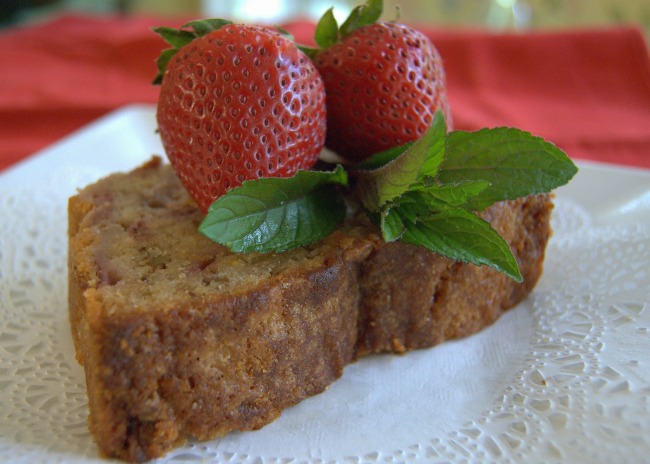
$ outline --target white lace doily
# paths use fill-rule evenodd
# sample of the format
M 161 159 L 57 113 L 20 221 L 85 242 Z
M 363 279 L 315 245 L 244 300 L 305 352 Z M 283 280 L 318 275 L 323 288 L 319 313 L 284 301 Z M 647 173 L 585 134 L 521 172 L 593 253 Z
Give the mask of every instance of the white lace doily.
M 401 356 L 374 356 L 351 365 L 327 391 L 286 411 L 280 419 L 257 432 L 235 433 L 211 442 L 189 444 L 169 453 L 161 462 L 297 463 L 306 462 L 380 463 L 391 462 L 631 462 L 646 462 L 650 453 L 650 188 L 650 173 L 583 165 L 573 184 L 558 191 L 554 219 L 555 234 L 548 248 L 545 273 L 531 296 L 485 331 L 469 338 Z M 75 189 L 115 170 L 131 169 L 160 149 L 153 131 L 152 109 L 146 106 L 120 110 L 0 177 L 0 462 L 51 463 L 103 462 L 87 429 L 87 401 L 82 367 L 76 364 L 67 320 L 66 199 Z

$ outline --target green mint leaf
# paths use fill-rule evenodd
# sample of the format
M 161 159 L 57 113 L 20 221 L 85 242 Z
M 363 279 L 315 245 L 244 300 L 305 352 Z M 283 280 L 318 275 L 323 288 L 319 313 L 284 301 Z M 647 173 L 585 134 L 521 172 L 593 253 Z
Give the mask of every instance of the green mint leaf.
M 348 181 L 347 174 L 340 165 L 333 172 L 299 171 L 291 178 L 265 178 L 246 182 L 217 199 L 210 207 L 208 213 L 199 227 L 199 231 L 207 237 L 237 252 L 280 252 L 318 241 L 328 235 L 346 217 L 346 206 L 340 194 L 335 190 L 335 185 L 346 186 Z
M 368 0 L 366 4 L 355 7 L 340 28 L 341 37 L 345 37 L 355 30 L 367 25 L 377 22 L 383 12 L 383 0 Z
M 365 171 L 357 171 L 358 179 L 356 192 L 363 205 L 370 211 L 378 211 L 385 205 L 411 190 L 420 181 L 436 174 L 438 168 L 445 158 L 445 144 L 444 119 L 441 114 L 435 117 L 431 126 L 422 137 L 410 145 L 398 156 L 377 169 Z
M 326 48 L 335 44 L 338 39 L 339 29 L 338 24 L 333 13 L 333 8 L 329 8 L 320 19 L 316 27 L 314 38 L 316 44 L 322 48 Z
M 386 150 L 376 153 L 354 166 L 355 169 L 366 170 L 376 169 L 394 160 L 407 150 L 414 142 L 408 142 L 405 144 L 390 148 Z
M 476 132 L 465 132 L 459 131 L 448 134 L 446 159 L 438 175 L 438 180 L 443 183 L 457 183 L 469 180 L 479 180 L 488 181 L 491 185 L 466 205 L 469 209 L 480 210 L 496 202 L 549 191 L 566 183 L 577 173 L 577 168 L 564 152 L 552 144 L 527 132 L 512 128 L 481 129 Z
M 439 169 L 445 158 L 447 129 L 445 120 L 442 112 L 436 111 L 430 128 L 425 134 L 429 139 L 429 144 L 424 162 L 420 170 L 419 176 L 423 181 L 427 178 L 434 178 L 438 173 Z
M 446 139 L 446 125 L 443 114 L 437 111 L 432 122 L 433 130 L 429 135 L 433 138 L 433 144 L 429 151 L 431 156 L 426 159 L 420 171 L 421 177 L 434 177 L 438 169 L 444 158 L 444 154 Z M 374 154 L 368 158 L 357 164 L 354 168 L 364 170 L 375 169 L 387 164 L 398 157 L 408 149 L 415 142 L 411 141 L 399 146 L 393 147 L 383 151 Z
M 396 208 L 387 208 L 381 213 L 380 228 L 384 241 L 389 242 L 396 241 L 402 237 L 405 230 L 405 226 Z
M 411 189 L 418 179 L 418 174 L 423 160 L 417 158 L 418 152 L 412 152 L 410 148 L 402 155 L 396 159 L 378 169 L 361 173 L 358 173 L 358 179 L 355 190 L 358 197 L 366 209 L 373 211 L 379 211 L 383 206 L 392 201 Z
M 453 207 L 463 207 L 472 199 L 478 196 L 484 191 L 492 185 L 486 181 L 465 181 L 455 184 L 448 184 L 424 186 L 416 190 L 422 196 L 420 202 L 429 203 L 433 208 L 432 200 L 436 201 L 435 205 L 437 209 L 442 209 L 438 206 L 441 203 Z
M 479 265 L 487 265 L 509 276 L 518 282 L 522 282 L 522 277 L 515 259 L 507 243 L 489 224 L 472 213 L 460 208 L 456 208 L 435 213 L 416 222 L 408 221 L 405 225 L 402 241 L 423 247 L 454 260 Z

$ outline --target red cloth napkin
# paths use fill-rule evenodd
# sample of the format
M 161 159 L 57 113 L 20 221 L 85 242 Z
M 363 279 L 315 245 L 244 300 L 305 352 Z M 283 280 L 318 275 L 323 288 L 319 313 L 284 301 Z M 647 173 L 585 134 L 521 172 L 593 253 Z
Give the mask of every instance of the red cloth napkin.
M 496 34 L 485 31 L 443 31 L 421 27 L 441 51 L 447 71 L 448 89 L 456 129 L 472 130 L 503 125 L 518 127 L 553 141 L 572 157 L 650 168 L 650 58 L 641 31 L 632 28 L 521 34 Z M 5 168 L 116 108 L 131 103 L 155 103 L 159 89 L 150 84 L 156 70 L 154 60 L 166 44 L 149 29 L 155 25 L 181 25 L 183 20 L 159 20 L 148 17 L 107 17 L 67 16 L 45 23 L 7 30 L 0 34 L 0 62 L 4 64 L 0 76 L 0 169 Z M 301 22 L 286 26 L 300 42 L 311 42 L 313 24 Z
M 486 126 L 513 126 L 530 131 L 552 141 L 566 151 L 571 157 L 650 168 L 650 59 L 642 33 L 636 29 L 625 28 L 593 31 L 499 35 L 442 33 L 430 34 L 444 58 L 448 77 L 450 98 L 456 128 L 471 130 Z

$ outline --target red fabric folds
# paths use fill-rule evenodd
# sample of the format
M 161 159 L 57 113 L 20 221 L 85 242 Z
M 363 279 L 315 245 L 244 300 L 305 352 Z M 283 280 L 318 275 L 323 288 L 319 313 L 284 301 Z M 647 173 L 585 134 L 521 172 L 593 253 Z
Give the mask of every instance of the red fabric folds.
M 457 129 L 473 130 L 486 126 L 513 126 L 529 131 L 553 141 L 572 157 L 614 163 L 650 167 L 650 61 L 643 35 L 637 29 L 609 29 L 593 31 L 496 35 L 476 34 L 430 34 L 444 57 L 448 76 L 450 99 Z

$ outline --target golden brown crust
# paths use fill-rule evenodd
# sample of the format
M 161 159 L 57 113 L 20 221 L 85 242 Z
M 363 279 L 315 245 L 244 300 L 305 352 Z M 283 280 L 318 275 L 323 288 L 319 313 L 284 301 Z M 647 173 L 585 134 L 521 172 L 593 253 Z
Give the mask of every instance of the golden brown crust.
M 493 206 L 484 215 L 512 246 L 525 280 L 520 285 L 491 269 L 456 263 L 411 245 L 381 242 L 370 224 L 349 221 L 319 244 L 279 255 L 234 255 L 195 232 L 200 216 L 171 171 L 156 158 L 128 175 L 113 175 L 81 192 L 69 201 L 69 288 L 70 322 L 79 361 L 84 364 L 89 400 L 90 428 L 103 454 L 131 461 L 143 461 L 161 455 L 188 437 L 207 439 L 235 430 L 255 430 L 277 418 L 283 409 L 321 391 L 342 374 L 345 365 L 362 355 L 377 352 L 399 352 L 434 345 L 448 339 L 470 335 L 495 321 L 502 312 L 522 300 L 534 286 L 541 273 L 544 251 L 550 233 L 549 218 L 552 205 L 547 194 Z
M 359 337 L 357 343 L 357 356 L 379 352 L 402 352 L 414 349 L 433 346 L 444 341 L 473 334 L 494 322 L 503 312 L 515 305 L 528 295 L 541 275 L 545 248 L 551 232 L 549 223 L 552 206 L 548 194 L 495 205 L 483 214 L 508 242 L 518 262 L 524 281 L 520 284 L 491 268 L 458 263 L 415 246 L 398 242 L 378 245 L 375 250 L 361 265 L 359 323 Z

